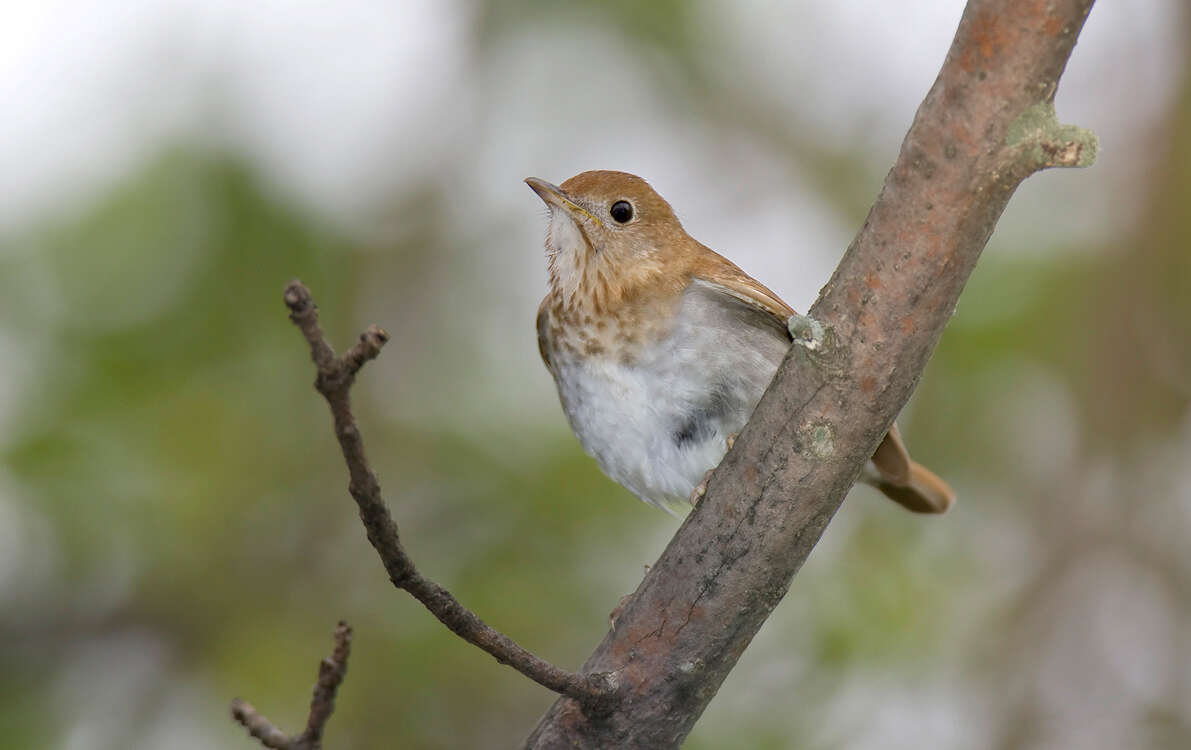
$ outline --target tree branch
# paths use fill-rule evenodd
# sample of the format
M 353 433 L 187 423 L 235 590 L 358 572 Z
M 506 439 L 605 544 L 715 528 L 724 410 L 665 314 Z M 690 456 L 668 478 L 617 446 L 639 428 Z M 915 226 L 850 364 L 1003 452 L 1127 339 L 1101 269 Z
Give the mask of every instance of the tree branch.
M 897 160 L 864 225 L 809 314 L 824 330 L 793 347 L 747 426 L 709 482 L 707 493 L 620 612 L 616 625 L 583 666 L 585 672 L 613 672 L 622 692 L 618 711 L 595 717 L 571 700 L 558 699 L 526 742 L 531 748 L 675 748 L 688 733 L 759 628 L 777 604 L 876 447 L 911 394 L 975 264 L 1009 198 L 1023 179 L 1044 167 L 1089 165 L 1095 158 L 1096 140 L 1089 132 L 1056 122 L 1053 94 L 1093 0 L 969 0 L 941 73 L 920 107 Z
M 347 623 L 340 621 L 334 632 L 335 647 L 330 657 L 321 661 L 318 679 L 314 689 L 306 728 L 301 735 L 292 738 L 276 727 L 250 704 L 238 698 L 234 699 L 231 706 L 231 712 L 234 719 L 246 728 L 251 736 L 259 740 L 263 746 L 272 750 L 319 750 L 325 725 L 333 712 L 335 695 L 346 674 L 352 631 Z
M 398 528 L 381 496 L 380 484 L 366 457 L 362 438 L 351 409 L 350 392 L 355 376 L 366 362 L 377 357 L 389 334 L 372 325 L 360 337 L 359 341 L 341 357 L 337 358 L 319 326 L 317 308 L 307 288 L 295 279 L 287 287 L 283 296 L 291 318 L 307 340 L 317 371 L 315 386 L 327 401 L 332 413 L 335 432 L 350 474 L 349 491 L 356 502 L 370 542 L 380 557 L 392 583 L 412 595 L 454 633 L 541 685 L 572 700 L 594 714 L 610 711 L 616 698 L 616 683 L 610 675 L 597 672 L 579 674 L 561 669 L 539 658 L 484 622 L 443 588 L 422 575 L 400 542 Z

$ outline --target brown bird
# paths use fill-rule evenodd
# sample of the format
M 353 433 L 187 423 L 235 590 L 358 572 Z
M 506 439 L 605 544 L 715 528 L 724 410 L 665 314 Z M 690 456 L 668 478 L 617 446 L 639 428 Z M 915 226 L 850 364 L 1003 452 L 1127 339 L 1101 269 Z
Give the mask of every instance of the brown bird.
M 550 223 L 546 243 L 549 289 L 536 318 L 540 353 L 555 380 L 564 412 L 581 444 L 607 474 L 643 500 L 660 507 L 698 498 L 705 474 L 719 463 L 734 437 L 745 425 L 791 344 L 788 322 L 796 314 L 777 295 L 686 233 L 669 204 L 641 178 L 621 171 L 590 171 L 571 178 L 560 187 L 533 177 L 525 180 L 550 208 Z M 955 494 L 939 476 L 911 460 L 895 425 L 876 450 L 863 477 L 892 499 L 914 512 L 941 513 L 951 507 Z

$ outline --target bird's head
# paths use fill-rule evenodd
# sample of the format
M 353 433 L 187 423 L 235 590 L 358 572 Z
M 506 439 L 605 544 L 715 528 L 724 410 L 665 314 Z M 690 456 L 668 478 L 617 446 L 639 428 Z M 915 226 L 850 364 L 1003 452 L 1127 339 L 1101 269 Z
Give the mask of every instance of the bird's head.
M 526 183 L 543 199 L 550 211 L 550 224 L 546 243 L 551 285 L 567 299 L 583 293 L 585 287 L 597 283 L 618 286 L 630 285 L 652 276 L 664 275 L 676 255 L 683 252 L 691 241 L 669 205 L 644 179 L 628 173 L 613 171 L 588 171 L 575 176 L 558 186 L 537 178 L 527 178 Z

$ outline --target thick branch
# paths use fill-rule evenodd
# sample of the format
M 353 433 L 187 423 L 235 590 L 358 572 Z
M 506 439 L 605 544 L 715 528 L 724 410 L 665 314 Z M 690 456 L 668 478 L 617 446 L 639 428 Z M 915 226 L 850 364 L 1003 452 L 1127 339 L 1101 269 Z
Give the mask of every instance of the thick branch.
M 1093 0 L 1054 0 L 1046 3 L 1011 0 L 970 0 L 938 79 L 920 107 L 897 160 L 865 224 L 809 314 L 824 326 L 823 335 L 794 346 L 754 415 L 709 483 L 708 491 L 620 613 L 616 625 L 584 665 L 585 672 L 614 672 L 621 688 L 621 709 L 605 717 L 588 717 L 572 700 L 557 700 L 527 742 L 532 748 L 579 747 L 664 748 L 680 744 L 759 628 L 782 597 L 871 454 L 910 395 L 999 216 L 1019 183 L 1034 171 L 1051 166 L 1085 166 L 1095 157 L 1095 139 L 1089 132 L 1056 123 L 1052 96 Z
M 274 750 L 319 750 L 325 725 L 333 712 L 335 695 L 346 674 L 352 633 L 351 627 L 341 620 L 334 633 L 335 647 L 331 656 L 320 663 L 319 675 L 314 689 L 306 727 L 302 734 L 291 738 L 273 724 L 250 704 L 238 698 L 233 700 L 231 710 L 233 718 L 247 729 L 250 735 L 259 740 L 264 747 Z
M 370 542 L 379 555 L 393 584 L 411 594 L 454 633 L 543 686 L 575 701 L 593 713 L 605 712 L 611 708 L 617 690 L 611 675 L 595 672 L 579 674 L 560 669 L 537 657 L 485 623 L 444 589 L 420 573 L 400 542 L 398 528 L 381 496 L 380 485 L 367 460 L 361 435 L 351 410 L 350 391 L 355 376 L 366 362 L 376 357 L 389 336 L 377 326 L 369 327 L 354 346 L 341 357 L 336 357 L 319 326 L 317 308 L 307 288 L 300 281 L 293 281 L 286 288 L 284 298 L 292 320 L 299 328 L 308 342 L 317 371 L 316 388 L 326 398 L 332 413 L 335 431 L 350 474 L 349 491 L 356 502 Z

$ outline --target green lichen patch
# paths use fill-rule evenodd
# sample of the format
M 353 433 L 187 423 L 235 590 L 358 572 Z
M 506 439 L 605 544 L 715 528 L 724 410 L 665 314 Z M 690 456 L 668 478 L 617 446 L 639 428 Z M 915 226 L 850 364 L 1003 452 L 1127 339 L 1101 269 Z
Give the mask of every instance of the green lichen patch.
M 818 459 L 826 459 L 833 455 L 835 450 L 835 428 L 828 420 L 817 420 L 803 426 L 800 432 L 805 453 Z

